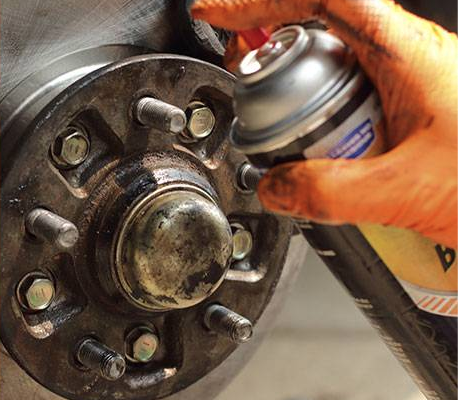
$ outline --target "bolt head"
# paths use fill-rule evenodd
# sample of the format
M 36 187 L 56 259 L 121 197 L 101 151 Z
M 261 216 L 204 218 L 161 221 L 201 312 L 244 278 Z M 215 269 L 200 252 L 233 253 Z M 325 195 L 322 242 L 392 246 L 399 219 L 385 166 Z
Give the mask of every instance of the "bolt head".
M 25 297 L 27 305 L 30 309 L 34 311 L 38 311 L 43 310 L 49 307 L 53 300 L 55 295 L 55 290 L 53 282 L 51 280 L 44 278 L 38 278 L 33 280 L 29 287 L 25 290 Z
M 55 161 L 59 164 L 64 166 L 73 167 L 80 165 L 87 159 L 90 149 L 90 143 L 89 139 L 84 132 L 80 129 L 72 127 L 69 127 L 57 137 L 52 147 L 52 154 Z
M 131 331 L 126 338 L 126 357 L 131 361 L 139 363 L 147 363 L 152 360 L 159 346 L 159 338 L 149 327 L 140 327 Z
M 143 333 L 138 339 L 134 341 L 133 346 L 133 357 L 136 361 L 145 363 L 151 361 L 158 347 L 159 343 L 158 337 L 151 333 Z
M 211 109 L 201 103 L 197 103 L 189 107 L 190 112 L 188 111 L 189 116 L 188 117 L 187 130 L 192 137 L 196 139 L 203 139 L 209 136 L 212 132 L 215 126 L 216 120 L 214 115 Z
M 232 224 L 233 232 L 233 249 L 232 258 L 238 261 L 245 259 L 250 253 L 253 247 L 253 243 L 252 234 L 242 226 L 238 224 Z

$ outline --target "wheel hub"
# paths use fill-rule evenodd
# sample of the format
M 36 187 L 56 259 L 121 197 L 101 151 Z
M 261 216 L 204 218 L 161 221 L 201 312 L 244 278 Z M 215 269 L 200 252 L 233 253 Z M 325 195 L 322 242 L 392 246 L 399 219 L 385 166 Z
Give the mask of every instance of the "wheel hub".
M 264 213 L 254 193 L 239 189 L 237 172 L 247 159 L 229 149 L 227 134 L 232 120 L 231 103 L 233 77 L 215 66 L 187 57 L 156 54 L 123 59 L 75 78 L 73 62 L 83 63 L 86 57 L 74 55 L 58 61 L 58 70 L 71 79 L 57 79 L 63 85 L 51 86 L 46 77 L 56 82 L 56 69 L 51 75 L 39 70 L 0 103 L 0 113 L 11 115 L 2 132 L 0 150 L 2 154 L 0 255 L 2 275 L 0 282 L 0 336 L 10 355 L 37 381 L 62 397 L 78 400 L 102 400 L 117 397 L 129 400 L 160 399 L 194 384 L 223 362 L 236 348 L 250 338 L 280 279 L 291 233 L 290 221 Z M 169 115 L 199 119 L 198 126 L 206 135 L 195 135 L 195 123 L 182 124 L 183 132 L 170 128 Z M 51 294 L 36 307 L 30 306 L 37 285 L 45 282 Z M 243 247 L 233 252 L 233 235 L 249 238 Z M 59 247 L 64 232 L 71 231 L 74 239 Z M 157 124 L 157 116 L 164 115 L 164 121 Z M 83 52 L 97 56 L 96 50 Z M 90 56 L 90 65 L 98 65 Z M 22 102 L 19 93 L 27 94 Z

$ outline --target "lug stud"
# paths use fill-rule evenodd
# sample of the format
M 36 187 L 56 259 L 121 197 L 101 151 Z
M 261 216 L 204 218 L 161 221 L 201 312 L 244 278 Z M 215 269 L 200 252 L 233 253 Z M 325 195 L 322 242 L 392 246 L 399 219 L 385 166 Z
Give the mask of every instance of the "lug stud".
M 228 338 L 234 342 L 239 344 L 244 343 L 251 339 L 253 332 L 253 325 L 248 319 L 220 305 L 211 305 L 206 311 L 204 319 L 204 322 L 207 328 Z
M 241 165 L 238 170 L 237 177 L 237 183 L 241 190 L 253 192 L 256 191 L 258 185 L 262 177 L 262 171 L 254 166 L 247 162 Z
M 138 101 L 135 107 L 135 116 L 138 122 L 146 126 L 173 134 L 177 134 L 183 131 L 186 126 L 186 115 L 180 108 L 153 98 L 151 97 L 144 97 Z
M 45 209 L 37 208 L 29 213 L 26 218 L 26 229 L 33 235 L 39 238 L 55 245 L 62 249 L 71 249 L 76 243 L 79 236 L 78 230 L 74 224 L 59 216 Z
M 119 379 L 124 375 L 126 368 L 126 364 L 125 360 L 121 355 L 94 339 L 89 338 L 83 341 L 79 346 L 77 350 L 76 357 L 77 361 L 87 368 L 99 374 L 102 378 L 113 381 Z

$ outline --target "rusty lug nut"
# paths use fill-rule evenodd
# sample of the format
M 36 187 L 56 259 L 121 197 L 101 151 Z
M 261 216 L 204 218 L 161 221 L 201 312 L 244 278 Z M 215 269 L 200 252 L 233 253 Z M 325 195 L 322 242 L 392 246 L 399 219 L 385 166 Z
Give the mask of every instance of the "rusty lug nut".
M 90 149 L 90 141 L 88 137 L 82 129 L 74 127 L 68 127 L 61 133 L 58 136 L 51 147 L 51 152 L 53 160 L 60 166 L 65 167 L 75 167 L 83 163 L 89 155 Z
M 25 308 L 31 311 L 41 311 L 47 309 L 53 302 L 55 295 L 55 287 L 53 281 L 41 273 L 32 273 L 25 276 L 19 283 L 17 289 L 17 298 L 20 304 Z
M 188 136 L 192 139 L 200 140 L 204 139 L 210 135 L 215 127 L 216 121 L 215 117 L 211 109 L 203 103 L 198 101 L 194 101 L 187 107 L 186 113 L 188 120 L 186 132 Z
M 207 308 L 204 318 L 204 323 L 207 328 L 215 332 L 225 336 L 234 342 L 239 344 L 244 343 L 250 340 L 253 334 L 253 325 L 248 319 L 220 305 L 212 305 Z
M 146 363 L 150 362 L 153 358 L 159 346 L 159 339 L 157 335 L 152 332 L 149 328 L 145 327 L 135 329 L 128 334 L 126 338 L 126 357 L 131 361 L 141 363 Z
M 181 132 L 185 129 L 187 120 L 184 111 L 177 107 L 151 97 L 144 97 L 139 100 L 136 105 L 134 111 L 137 121 L 143 125 L 163 131 L 173 134 L 177 134 Z
M 121 355 L 94 339 L 90 338 L 83 341 L 79 346 L 77 350 L 76 357 L 77 361 L 87 368 L 99 374 L 102 378 L 113 381 L 119 379 L 124 375 L 126 368 L 126 361 Z
M 73 223 L 45 209 L 38 208 L 31 211 L 26 218 L 26 228 L 28 232 L 37 237 L 48 242 L 56 245 L 62 249 L 69 249 L 73 247 L 78 240 L 79 234 L 78 230 Z
M 232 259 L 239 261 L 245 259 L 250 253 L 252 249 L 253 245 L 253 241 L 251 232 L 247 230 L 244 226 L 238 223 L 231 224 L 233 236 L 233 246 Z
M 262 171 L 254 166 L 247 162 L 241 165 L 238 170 L 237 175 L 237 183 L 240 188 L 245 191 L 249 191 L 253 192 L 256 191 L 258 185 L 263 175 Z

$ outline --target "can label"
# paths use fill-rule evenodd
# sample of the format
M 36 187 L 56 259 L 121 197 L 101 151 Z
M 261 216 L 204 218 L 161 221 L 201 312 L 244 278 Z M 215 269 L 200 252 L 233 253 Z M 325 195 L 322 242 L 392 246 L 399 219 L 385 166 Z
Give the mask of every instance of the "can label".
M 381 258 L 419 309 L 434 314 L 449 317 L 458 317 L 457 279 L 458 275 L 456 255 L 456 250 L 439 245 L 415 232 L 393 227 L 388 227 L 370 224 L 366 224 L 357 226 Z
M 338 158 L 344 158 L 351 159 L 360 157 L 371 146 L 375 139 L 375 134 L 372 120 L 369 118 L 360 125 L 354 130 L 348 134 L 333 148 L 327 152 L 329 158 L 337 159 Z
M 345 158 L 349 159 L 371 157 L 385 152 L 385 143 L 383 135 L 383 118 L 382 109 L 378 95 L 374 90 L 367 98 L 342 124 L 337 127 L 325 137 L 305 149 L 303 153 L 306 159 L 329 158 Z
M 418 308 L 429 313 L 450 317 L 458 317 L 457 279 L 458 276 L 456 250 L 443 247 L 415 232 L 397 228 L 371 224 L 364 224 L 357 226 L 366 239 L 393 274 Z M 344 158 L 349 159 L 373 157 L 383 153 L 386 149 L 383 128 L 383 116 L 382 109 L 378 94 L 374 91 L 350 116 L 325 137 L 305 149 L 303 153 L 306 159 L 329 158 Z

